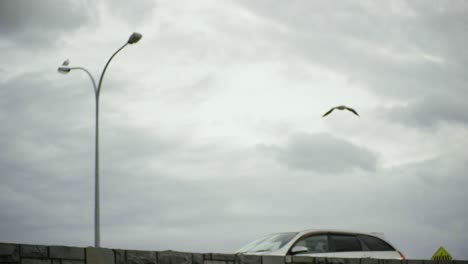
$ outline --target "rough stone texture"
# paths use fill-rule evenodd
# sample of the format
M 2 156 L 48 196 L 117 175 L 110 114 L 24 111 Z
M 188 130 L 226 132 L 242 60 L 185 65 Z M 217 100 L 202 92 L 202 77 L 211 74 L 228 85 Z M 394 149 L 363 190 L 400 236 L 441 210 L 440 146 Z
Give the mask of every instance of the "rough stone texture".
M 225 261 L 215 260 L 206 260 L 205 259 L 204 264 L 227 264 L 229 263 Z
M 210 259 L 214 260 L 229 261 L 235 261 L 236 257 L 236 255 L 232 254 L 225 254 L 213 253 L 211 254 L 212 258 Z
M 62 264 L 85 264 L 85 261 L 77 260 L 62 260 Z
M 46 246 L 34 245 L 21 245 L 20 248 L 21 253 L 21 257 L 34 258 L 47 258 L 48 256 L 48 250 Z
M 314 263 L 314 259 L 313 257 L 305 256 L 292 256 L 292 258 L 291 262 L 294 263 Z
M 86 263 L 89 264 L 114 264 L 116 263 L 114 253 L 111 249 L 99 248 L 88 247 L 87 249 L 86 247 Z
M 379 264 L 379 260 L 378 259 L 374 259 L 366 258 L 365 259 L 361 259 L 361 264 Z
M 32 259 L 24 258 L 21 260 L 21 264 L 51 264 L 51 260 L 49 259 Z
M 452 261 L 448 260 L 439 260 L 437 261 L 431 261 L 431 263 L 430 263 L 426 261 L 424 261 L 424 264 L 429 264 L 427 263 L 432 264 L 452 264 Z
M 18 245 L 12 244 L 0 243 L 0 262 L 19 262 L 19 249 Z
M 174 251 L 163 251 L 158 253 L 158 264 L 192 264 L 192 256 L 190 253 L 186 253 Z
M 50 258 L 64 259 L 75 260 L 85 260 L 85 252 L 84 248 L 73 247 L 57 246 L 50 246 L 49 249 Z
M 360 259 L 348 258 L 349 259 L 335 258 L 327 258 L 327 263 L 330 264 L 360 264 Z M 379 263 L 382 264 L 384 263 Z M 387 263 L 390 264 L 392 263 Z M 400 264 L 399 262 L 398 264 Z
M 267 256 L 230 254 L 210 253 L 205 254 L 171 251 L 154 252 L 150 251 L 143 251 L 95 248 L 91 247 L 85 248 L 57 246 L 24 245 L 0 243 L 0 264 L 287 264 L 393 264 L 468 264 L 467 260 L 445 261 L 417 260 L 408 260 L 404 261 L 394 260 L 372 259 L 352 259 L 330 258 L 317 258 L 301 256 Z
M 381 262 L 379 263 L 384 264 L 401 264 L 401 261 L 400 260 L 384 259 L 386 260 L 381 260 Z
M 139 251 L 134 250 L 130 251 L 126 251 L 126 260 L 127 264 L 156 264 L 156 253 L 151 251 Z
M 115 264 L 125 264 L 126 262 L 125 250 L 120 250 L 114 249 Z
M 321 258 L 314 258 L 314 263 L 317 264 L 325 264 L 327 263 L 327 259 L 325 258 L 319 257 Z
M 285 264 L 286 262 L 285 257 L 279 256 L 262 256 L 262 264 Z
M 424 261 L 422 260 L 406 260 L 406 263 L 409 264 L 424 264 Z
M 238 255 L 237 254 L 235 263 L 238 264 L 262 264 L 262 257 L 257 255 Z
M 193 253 L 192 256 L 192 260 L 193 264 L 204 264 L 203 254 L 197 253 Z

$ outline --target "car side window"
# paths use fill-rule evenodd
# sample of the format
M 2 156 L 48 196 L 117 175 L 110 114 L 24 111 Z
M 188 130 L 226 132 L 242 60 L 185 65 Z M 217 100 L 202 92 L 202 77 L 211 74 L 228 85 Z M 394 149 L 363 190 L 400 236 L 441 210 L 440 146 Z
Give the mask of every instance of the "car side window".
M 359 235 L 358 237 L 359 237 L 369 249 L 371 251 L 394 251 L 395 249 L 386 242 L 376 237 L 365 235 Z
M 314 236 L 309 236 L 301 239 L 294 245 L 297 246 L 303 246 L 307 248 L 308 249 L 307 253 L 318 253 L 327 252 L 329 251 L 327 235 L 312 235 Z
M 332 234 L 331 236 L 330 234 L 330 240 L 333 245 L 333 248 L 335 252 L 347 252 L 358 251 L 362 251 L 361 243 L 357 238 L 356 236 L 350 235 L 336 235 Z

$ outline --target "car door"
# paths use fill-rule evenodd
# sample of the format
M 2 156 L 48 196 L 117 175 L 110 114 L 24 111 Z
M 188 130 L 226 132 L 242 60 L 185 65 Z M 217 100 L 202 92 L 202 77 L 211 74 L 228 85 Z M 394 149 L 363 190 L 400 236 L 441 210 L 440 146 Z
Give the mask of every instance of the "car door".
M 374 236 L 366 235 L 362 234 L 357 236 L 362 242 L 365 251 L 367 251 L 366 256 L 367 254 L 370 258 L 389 259 L 402 259 L 402 257 L 398 251 L 385 241 L 381 239 Z
M 363 247 L 361 241 L 357 237 L 357 236 L 352 234 L 348 234 L 330 233 L 329 236 L 329 245 L 330 257 L 343 258 L 368 258 L 369 256 L 367 251 L 363 251 Z

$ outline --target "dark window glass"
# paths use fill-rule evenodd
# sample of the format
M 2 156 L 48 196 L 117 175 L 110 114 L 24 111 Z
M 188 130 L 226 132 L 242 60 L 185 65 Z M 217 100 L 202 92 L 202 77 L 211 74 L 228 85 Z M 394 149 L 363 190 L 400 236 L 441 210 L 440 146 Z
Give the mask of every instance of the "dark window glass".
M 317 235 L 313 236 L 310 236 L 302 239 L 294 245 L 297 246 L 303 246 L 307 248 L 309 253 L 317 253 L 328 252 L 328 240 L 326 235 Z
M 332 242 L 334 245 L 335 252 L 341 252 L 358 251 L 362 251 L 360 242 L 355 236 L 345 235 L 331 235 L 330 238 Z
M 389 244 L 382 240 L 378 238 L 372 236 L 364 235 L 359 235 L 359 237 L 369 249 L 371 251 L 393 251 L 396 250 L 389 245 Z

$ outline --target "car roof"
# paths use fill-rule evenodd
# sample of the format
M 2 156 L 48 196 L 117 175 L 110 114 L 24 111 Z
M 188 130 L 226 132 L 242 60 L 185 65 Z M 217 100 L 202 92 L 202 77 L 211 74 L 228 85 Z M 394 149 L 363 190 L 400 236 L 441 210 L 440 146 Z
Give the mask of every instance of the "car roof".
M 310 234 L 315 233 L 333 233 L 348 234 L 352 234 L 357 235 L 355 234 L 368 235 L 378 237 L 384 239 L 385 239 L 385 237 L 383 233 L 379 232 L 364 232 L 347 230 L 335 229 L 306 229 L 301 231 L 300 232 L 299 230 L 298 235 Z

